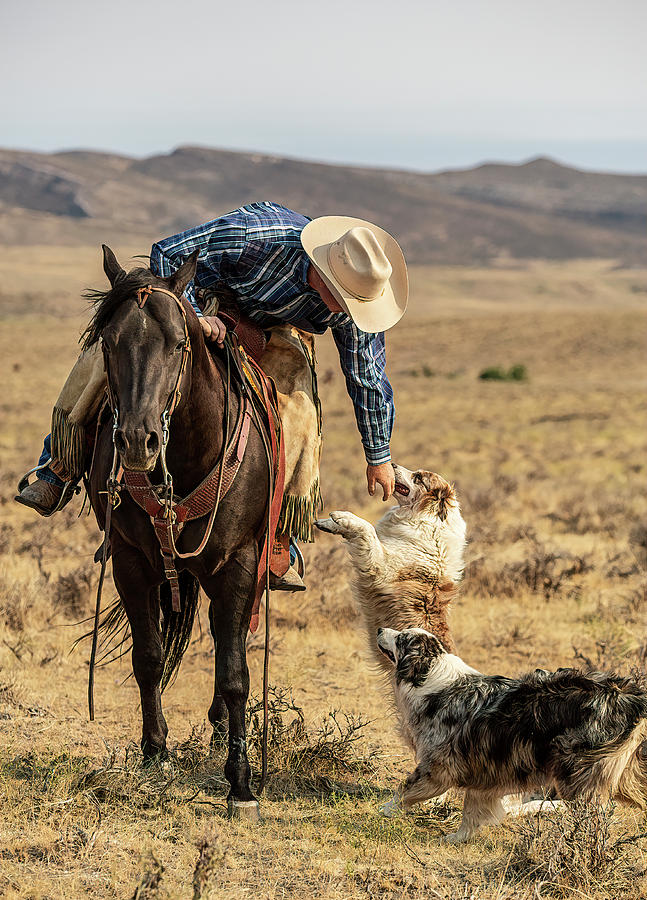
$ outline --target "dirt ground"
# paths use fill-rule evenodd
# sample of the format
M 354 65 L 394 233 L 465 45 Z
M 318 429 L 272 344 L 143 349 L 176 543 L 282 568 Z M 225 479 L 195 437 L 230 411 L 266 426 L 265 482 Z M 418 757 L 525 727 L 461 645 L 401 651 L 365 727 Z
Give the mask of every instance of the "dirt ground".
M 349 589 L 349 563 L 340 540 L 324 534 L 306 549 L 308 590 L 304 595 L 272 595 L 272 730 L 270 777 L 259 827 L 227 820 L 222 753 L 210 754 L 206 714 L 212 691 L 213 654 L 204 606 L 178 678 L 163 697 L 172 757 L 162 768 L 142 769 L 139 753 L 140 713 L 129 657 L 97 672 L 96 721 L 89 724 L 86 706 L 88 643 L 70 649 L 87 627 L 98 573 L 91 560 L 100 538 L 94 519 L 80 515 L 79 499 L 53 519 L 42 519 L 11 501 L 18 476 L 36 460 L 58 390 L 77 352 L 76 340 L 88 313 L 79 288 L 104 284 L 96 249 L 9 248 L 0 255 L 1 476 L 0 480 L 0 895 L 11 898 L 372 897 L 498 898 L 647 896 L 645 822 L 641 814 L 620 809 L 576 808 L 565 815 L 527 822 L 508 821 L 463 847 L 445 846 L 441 835 L 456 829 L 461 798 L 387 820 L 377 810 L 412 764 L 397 734 L 388 699 L 366 660 L 365 638 Z M 539 666 L 580 665 L 625 671 L 645 665 L 647 402 L 645 398 L 645 271 L 618 269 L 610 262 L 578 262 L 500 269 L 430 268 L 413 270 L 411 310 L 388 336 L 388 360 L 398 410 L 392 457 L 407 466 L 431 468 L 455 482 L 468 528 L 467 570 L 453 613 L 452 626 L 461 657 L 486 673 L 513 674 Z M 322 478 L 326 509 L 348 509 L 376 521 L 382 504 L 366 494 L 361 446 L 332 343 L 326 336 L 318 341 L 320 384 L 326 426 Z M 261 693 L 262 633 L 250 639 L 248 655 L 254 695 Z M 525 365 L 526 381 L 479 380 L 485 367 Z M 250 752 L 257 772 L 259 722 L 251 703 Z M 116 248 L 124 260 L 142 247 Z

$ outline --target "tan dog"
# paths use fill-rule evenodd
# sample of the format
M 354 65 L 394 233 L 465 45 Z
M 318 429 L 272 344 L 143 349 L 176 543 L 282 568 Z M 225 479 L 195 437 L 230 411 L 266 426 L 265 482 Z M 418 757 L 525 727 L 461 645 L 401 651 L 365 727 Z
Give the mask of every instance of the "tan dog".
M 336 511 L 315 523 L 320 530 L 340 535 L 347 541 L 355 570 L 354 593 L 364 616 L 370 648 L 376 661 L 385 673 L 391 669 L 376 645 L 375 636 L 378 627 L 400 630 L 417 627 L 435 633 L 449 653 L 454 647 L 447 619 L 447 609 L 463 573 L 463 556 L 465 545 L 465 525 L 453 487 L 438 474 L 422 470 L 412 472 L 394 464 L 398 505 L 389 509 L 375 527 L 368 522 L 349 512 Z

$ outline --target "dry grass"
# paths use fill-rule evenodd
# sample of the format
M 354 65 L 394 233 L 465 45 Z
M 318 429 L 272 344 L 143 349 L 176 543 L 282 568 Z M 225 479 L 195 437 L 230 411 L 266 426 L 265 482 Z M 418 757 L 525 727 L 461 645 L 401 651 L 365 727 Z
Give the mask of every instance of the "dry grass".
M 173 754 L 166 766 L 143 770 L 136 743 L 140 727 L 137 692 L 126 658 L 98 672 L 96 723 L 86 722 L 87 647 L 68 652 L 92 606 L 93 553 L 100 539 L 92 518 L 77 520 L 78 502 L 48 522 L 11 503 L 15 482 L 34 457 L 59 386 L 71 363 L 84 314 L 76 288 L 101 281 L 95 250 L 39 251 L 30 277 L 27 252 L 14 248 L 0 260 L 2 460 L 0 479 L 0 895 L 21 898 L 362 897 L 500 898 L 645 896 L 645 824 L 636 812 L 587 807 L 541 823 L 510 822 L 462 848 L 444 846 L 439 838 L 457 827 L 460 800 L 390 820 L 379 817 L 378 804 L 411 766 L 365 654 L 365 639 L 348 590 L 349 568 L 343 546 L 325 534 L 307 549 L 309 590 L 305 595 L 273 596 L 271 772 L 259 829 L 226 819 L 222 750 L 209 753 L 206 717 L 212 686 L 213 655 L 204 609 L 176 684 L 164 696 Z M 485 671 L 510 674 L 529 668 L 583 663 L 626 670 L 645 664 L 646 565 L 644 295 L 635 289 L 645 274 L 597 262 L 500 270 L 430 269 L 415 271 L 411 312 L 389 336 L 390 371 L 399 404 L 393 456 L 405 464 L 430 466 L 456 482 L 469 526 L 467 578 L 451 619 L 463 658 Z M 348 508 L 375 520 L 382 508 L 365 494 L 362 457 L 332 344 L 319 340 L 320 378 L 326 422 L 323 485 L 328 508 Z M 479 381 L 484 367 L 526 365 L 526 382 Z M 254 695 L 260 692 L 262 637 L 253 637 L 248 652 Z M 251 760 L 258 771 L 258 706 L 249 707 Z

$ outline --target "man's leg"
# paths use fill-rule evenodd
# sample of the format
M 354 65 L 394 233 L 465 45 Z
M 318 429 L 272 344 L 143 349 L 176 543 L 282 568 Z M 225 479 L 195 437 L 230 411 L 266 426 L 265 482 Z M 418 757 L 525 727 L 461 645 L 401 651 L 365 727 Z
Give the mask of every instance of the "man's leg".
M 24 485 L 22 480 L 19 489 L 20 493 L 15 497 L 16 501 L 37 511 L 42 515 L 50 515 L 58 506 L 62 499 L 65 483 L 48 465 L 51 458 L 51 436 L 49 433 L 44 440 L 43 450 L 37 464 L 39 468 L 36 471 L 37 480 L 33 483 Z M 69 490 L 66 502 L 73 496 L 73 490 Z
M 321 443 L 319 405 L 313 368 L 314 343 L 312 335 L 301 334 L 289 325 L 272 329 L 270 340 L 261 362 L 264 371 L 273 378 L 277 389 L 278 402 L 284 431 L 286 466 L 285 489 L 278 534 L 290 535 L 290 568 L 281 576 L 272 575 L 270 585 L 275 590 L 304 591 L 302 558 L 296 547 L 296 540 L 308 542 L 313 540 L 312 525 L 319 502 L 319 460 Z
M 49 483 L 58 487 L 62 490 L 64 483 L 62 479 L 51 470 L 47 464 L 51 459 L 51 434 L 48 434 L 45 438 L 42 452 L 38 462 L 38 466 L 44 466 L 44 468 L 39 468 L 36 474 L 37 478 L 41 480 Z
M 85 427 L 96 414 L 104 392 L 105 380 L 102 353 L 94 347 L 79 356 L 63 387 L 52 413 L 52 433 L 45 438 L 43 451 L 38 465 L 48 464 L 36 472 L 37 477 L 33 484 L 27 484 L 27 476 L 19 484 L 20 493 L 15 499 L 20 503 L 34 509 L 42 515 L 49 515 L 66 504 L 72 496 L 83 473 L 85 450 Z

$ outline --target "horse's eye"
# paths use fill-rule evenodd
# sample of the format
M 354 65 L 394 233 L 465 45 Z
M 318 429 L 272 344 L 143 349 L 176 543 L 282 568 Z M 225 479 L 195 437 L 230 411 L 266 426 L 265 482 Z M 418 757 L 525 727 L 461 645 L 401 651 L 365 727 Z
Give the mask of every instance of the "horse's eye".
M 177 345 L 175 349 L 176 352 L 179 352 L 185 349 L 186 344 L 185 340 L 181 340 Z

